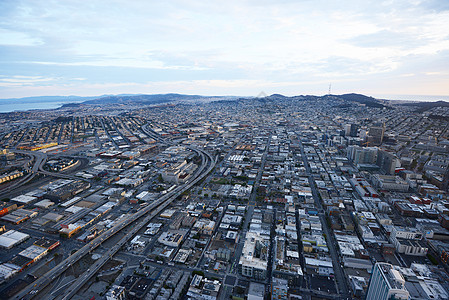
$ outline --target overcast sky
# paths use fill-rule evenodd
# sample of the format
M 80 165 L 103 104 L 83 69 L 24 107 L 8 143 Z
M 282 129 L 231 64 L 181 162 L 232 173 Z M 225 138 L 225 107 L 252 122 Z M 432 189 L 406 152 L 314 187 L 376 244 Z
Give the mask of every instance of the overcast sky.
M 309 94 L 326 95 L 331 82 L 333 94 L 353 92 L 375 95 L 407 94 L 412 95 L 449 95 L 449 1 L 443 0 L 340 1 L 300 0 L 237 0 L 217 1 L 213 0 L 137 1 L 122 0 L 88 1 L 72 0 L 42 1 L 0 0 L 0 98 L 46 95 L 93 95 L 127 93 L 162 93 L 171 92 L 208 95 L 242 95 L 255 96 L 261 92 L 290 95 Z

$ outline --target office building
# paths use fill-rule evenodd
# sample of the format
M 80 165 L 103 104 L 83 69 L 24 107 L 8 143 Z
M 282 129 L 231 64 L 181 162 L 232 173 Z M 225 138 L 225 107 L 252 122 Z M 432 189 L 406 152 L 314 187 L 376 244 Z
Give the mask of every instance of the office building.
M 394 175 L 395 173 L 396 168 L 399 168 L 401 164 L 400 165 L 400 160 L 397 158 L 395 154 L 383 150 L 379 150 L 377 154 L 377 163 L 376 163 L 385 173 L 386 174 L 390 175 Z
M 357 137 L 358 133 L 358 126 L 355 124 L 346 124 L 345 127 L 345 136 L 353 137 Z
M 369 129 L 367 138 L 367 142 L 368 146 L 379 146 L 382 144 L 385 131 L 385 123 L 376 123 Z
M 352 161 L 354 165 L 365 164 L 374 164 L 377 162 L 377 158 L 378 148 L 376 147 L 367 147 L 353 146 L 349 146 L 347 149 L 347 155 L 348 159 Z
M 393 265 L 386 263 L 376 263 L 373 269 L 368 288 L 367 293 L 366 300 L 379 300 L 402 299 L 409 299 L 410 297 L 409 293 L 405 287 L 405 280 L 401 273 L 393 268 Z

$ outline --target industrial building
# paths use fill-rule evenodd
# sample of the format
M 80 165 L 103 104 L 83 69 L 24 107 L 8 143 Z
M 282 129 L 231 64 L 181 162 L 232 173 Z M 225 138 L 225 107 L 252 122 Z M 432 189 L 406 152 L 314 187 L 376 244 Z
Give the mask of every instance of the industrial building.
M 16 245 L 24 241 L 30 237 L 28 234 L 22 233 L 14 230 L 10 230 L 5 233 L 1 235 L 0 236 L 0 247 L 8 249 L 10 249 Z

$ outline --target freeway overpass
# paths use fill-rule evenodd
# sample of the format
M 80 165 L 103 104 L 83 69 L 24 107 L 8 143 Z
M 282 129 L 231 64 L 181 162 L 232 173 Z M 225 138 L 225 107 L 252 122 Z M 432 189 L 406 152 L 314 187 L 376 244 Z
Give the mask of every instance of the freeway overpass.
M 27 151 L 17 150 L 13 150 L 13 152 L 21 154 L 26 155 L 33 158 L 34 160 L 34 164 L 29 173 L 23 177 L 19 179 L 12 184 L 5 188 L 1 191 L 0 195 L 6 195 L 17 188 L 24 185 L 30 181 L 36 176 L 47 160 L 47 156 L 45 153 L 39 152 Z
M 202 164 L 196 171 L 190 180 L 183 185 L 179 186 L 170 192 L 162 196 L 157 200 L 151 204 L 143 208 L 129 217 L 122 220 L 113 227 L 102 234 L 70 256 L 13 297 L 13 299 L 31 299 L 35 297 L 55 279 L 80 259 L 95 249 L 105 241 L 129 225 L 136 223 L 132 228 L 115 246 L 110 249 L 85 272 L 77 278 L 77 279 L 71 286 L 67 288 L 66 293 L 63 299 L 71 299 L 81 287 L 91 278 L 97 273 L 100 268 L 120 250 L 122 246 L 136 234 L 147 223 L 175 200 L 180 195 L 191 188 L 208 175 L 215 165 L 215 161 L 209 153 L 195 148 L 190 148 L 201 156 Z

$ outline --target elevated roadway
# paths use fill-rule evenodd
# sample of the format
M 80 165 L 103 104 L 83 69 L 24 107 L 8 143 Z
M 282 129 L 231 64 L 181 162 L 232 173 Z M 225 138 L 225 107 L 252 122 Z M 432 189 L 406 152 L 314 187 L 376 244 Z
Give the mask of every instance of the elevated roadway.
M 11 299 L 28 299 L 39 298 L 39 293 L 71 266 L 83 257 L 94 250 L 105 241 L 132 224 L 134 225 L 130 231 L 113 247 L 111 248 L 100 258 L 85 272 L 78 277 L 75 282 L 67 288 L 63 299 L 71 299 L 82 286 L 89 281 L 109 259 L 120 250 L 122 246 L 134 236 L 147 223 L 175 200 L 179 196 L 185 191 L 187 191 L 204 178 L 211 172 L 215 165 L 215 161 L 210 154 L 202 150 L 190 148 L 201 156 L 202 163 L 193 175 L 192 178 L 183 185 L 179 186 L 170 192 L 162 196 L 154 202 L 128 217 L 122 220 L 113 227 L 102 234 L 70 256 L 17 294 Z
M 34 164 L 29 173 L 12 184 L 1 190 L 0 195 L 6 195 L 13 191 L 19 187 L 24 185 L 33 179 L 37 175 L 39 171 L 47 161 L 47 154 L 40 152 L 28 151 L 18 150 L 13 150 L 13 152 L 31 157 L 34 161 Z

